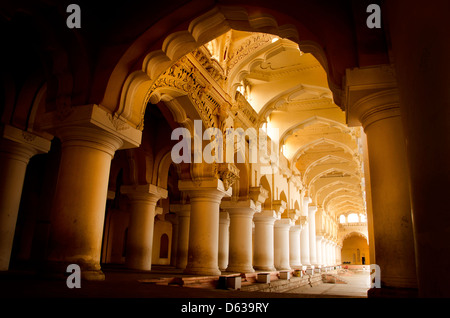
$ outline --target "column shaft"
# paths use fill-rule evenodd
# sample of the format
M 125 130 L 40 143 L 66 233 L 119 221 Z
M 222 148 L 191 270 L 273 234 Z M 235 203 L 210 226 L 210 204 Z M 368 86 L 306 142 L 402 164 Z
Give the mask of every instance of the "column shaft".
M 59 169 L 57 184 L 51 216 L 51 233 L 49 242 L 48 269 L 59 274 L 65 273 L 67 265 L 73 263 L 78 264 L 81 268 L 82 277 L 94 280 L 105 278 L 100 269 L 100 255 L 107 194 L 107 190 L 111 160 L 115 151 L 122 145 L 122 140 L 110 133 L 97 129 L 85 127 L 66 127 L 58 133 L 62 141 L 62 151 Z
M 287 218 L 282 218 L 282 219 L 275 221 L 274 228 L 274 265 L 277 270 L 291 270 L 289 259 L 289 231 L 292 224 L 291 219 Z
M 323 265 L 322 254 L 322 242 L 323 236 L 316 236 L 316 249 L 317 261 L 317 265 Z
M 153 243 L 154 222 L 156 205 L 159 199 L 167 197 L 167 190 L 155 186 L 150 184 L 145 185 L 129 186 L 122 186 L 120 191 L 129 197 L 130 203 L 130 222 L 128 230 L 127 244 L 126 265 L 128 268 L 142 270 L 151 270 Z
M 414 233 L 419 296 L 424 297 L 450 297 L 450 276 L 447 271 L 450 266 L 450 245 L 448 241 L 450 225 L 450 215 L 447 201 L 450 178 L 450 140 L 449 136 L 450 122 L 450 109 L 448 101 L 450 100 L 450 74 L 448 70 L 450 50 L 450 44 L 446 37 L 447 31 L 450 27 L 448 16 L 450 5 L 449 1 L 438 1 L 426 7 L 419 2 L 412 2 L 401 0 L 387 3 L 388 20 L 397 77 L 401 99 L 401 113 L 407 144 L 408 165 L 410 174 L 410 183 Z
M 274 223 L 276 219 L 275 214 L 272 210 L 265 210 L 254 216 L 255 231 L 254 238 L 254 253 L 253 266 L 255 270 L 270 271 L 275 271 L 274 262 Z
M 301 241 L 301 260 L 302 264 L 307 266 L 311 265 L 310 260 L 310 256 L 309 252 L 310 248 L 309 241 L 309 226 L 307 223 L 306 226 L 302 229 L 300 243 Z
M 365 130 L 367 137 L 369 157 L 374 233 L 376 261 L 381 270 L 381 278 L 382 286 L 412 288 L 417 287 L 415 265 L 414 242 L 412 227 L 410 199 L 408 182 L 409 178 L 406 161 L 405 143 L 398 108 L 387 109 L 381 119 L 365 124 Z
M 317 260 L 316 235 L 315 214 L 317 210 L 317 206 L 309 206 L 308 210 L 309 232 L 310 257 L 310 261 L 311 265 L 317 265 Z
M 225 271 L 227 268 L 229 260 L 229 253 L 230 231 L 230 219 L 228 213 L 229 212 L 221 211 L 219 220 L 219 248 L 218 263 L 220 271 Z
M 231 204 L 237 205 L 234 207 L 226 206 L 227 211 L 229 212 L 230 220 L 229 265 L 228 266 L 227 271 L 236 272 L 254 272 L 252 265 L 252 226 L 253 216 L 255 212 L 255 207 L 251 205 L 249 201 L 244 201 L 244 203 L 236 202 Z M 239 207 L 239 205 L 249 205 L 246 207 Z
M 184 269 L 186 267 L 188 254 L 189 234 L 190 212 L 191 208 L 190 204 L 170 204 L 170 211 L 176 213 L 177 220 L 178 224 L 178 232 L 177 236 L 178 242 L 177 241 L 176 259 L 175 264 L 176 268 Z
M 291 226 L 289 234 L 289 250 L 290 264 L 291 268 L 298 269 L 300 269 L 302 265 L 301 263 L 300 252 L 300 241 L 301 225 L 293 225 L 295 226 Z
M 26 169 L 30 158 L 38 152 L 35 149 L 29 146 L 9 140 L 3 139 L 0 142 L 0 271 L 8 270 L 13 242 L 16 224 Z
M 188 274 L 211 275 L 220 275 L 220 271 L 218 265 L 219 222 L 219 207 L 222 197 L 231 194 L 231 188 L 228 192 L 224 190 L 223 184 L 221 180 L 215 179 L 213 180 L 204 180 L 199 183 L 195 183 L 187 180 L 179 180 L 179 189 L 182 191 L 187 191 L 190 198 L 191 207 L 189 237 L 188 258 L 188 262 L 185 271 Z

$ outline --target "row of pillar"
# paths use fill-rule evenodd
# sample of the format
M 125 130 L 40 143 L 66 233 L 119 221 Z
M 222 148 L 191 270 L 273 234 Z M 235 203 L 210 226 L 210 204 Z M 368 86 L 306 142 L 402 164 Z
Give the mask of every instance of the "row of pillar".
M 179 268 L 185 269 L 186 274 L 219 275 L 221 271 L 238 272 L 270 271 L 281 270 L 300 269 L 304 266 L 319 265 L 330 266 L 340 263 L 340 246 L 331 240 L 322 236 L 316 236 L 315 230 L 310 232 L 311 223 L 306 222 L 307 218 L 302 218 L 295 222 L 289 218 L 279 218 L 275 210 L 264 210 L 260 213 L 252 200 L 233 202 L 229 201 L 215 202 L 215 208 L 208 211 L 196 211 L 197 207 L 189 205 L 171 205 L 171 211 L 176 213 L 178 218 L 177 224 L 178 232 L 175 236 L 178 240 L 174 244 L 177 248 L 174 264 Z M 202 221 L 209 224 L 208 232 L 199 223 L 199 219 L 190 218 L 191 213 L 195 215 L 201 213 L 203 217 Z M 302 233 L 312 240 L 307 241 L 308 245 L 301 244 Z M 222 210 L 215 216 L 211 215 L 213 210 L 217 211 L 218 207 Z M 307 256 L 311 254 L 318 255 L 317 259 L 312 259 Z M 316 249 L 313 253 L 309 253 L 312 247 Z M 212 228 L 219 232 L 214 234 Z M 314 245 L 309 244 L 313 240 Z M 209 241 L 205 242 L 207 236 Z
M 187 192 L 190 198 L 190 211 L 185 207 L 180 207 L 177 213 L 178 218 L 177 267 L 185 269 L 186 273 L 208 275 L 220 274 L 220 269 L 226 268 L 222 260 L 227 259 L 226 270 L 240 272 L 251 272 L 255 269 L 264 270 L 286 269 L 301 265 L 297 255 L 302 255 L 302 263 L 309 265 L 316 262 L 306 260 L 310 252 L 300 253 L 315 247 L 302 245 L 297 238 L 303 236 L 300 225 L 294 225 L 290 219 L 280 219 L 272 209 L 258 212 L 253 200 L 238 202 L 222 201 L 222 197 L 231 196 L 231 189 L 226 191 L 221 180 L 212 179 L 199 182 L 180 180 L 179 189 Z M 58 135 L 62 142 L 62 150 L 57 183 L 51 216 L 51 234 L 47 245 L 46 268 L 52 272 L 64 273 L 68 264 L 75 263 L 81 266 L 84 278 L 96 280 L 104 278 L 100 265 L 101 245 L 106 203 L 110 164 L 116 150 L 123 146 L 124 140 L 114 133 L 94 127 L 74 127 L 58 129 Z M 0 260 L 1 270 L 8 269 L 24 177 L 29 159 L 35 154 L 48 152 L 51 141 L 6 125 L 1 141 L 0 190 L 1 227 Z M 150 270 L 151 264 L 153 229 L 156 206 L 159 199 L 167 197 L 167 191 L 153 185 L 121 186 L 121 192 L 128 196 L 130 204 L 130 225 L 128 230 L 126 266 L 130 268 Z M 227 211 L 229 225 L 220 220 L 220 206 Z M 229 226 L 229 233 L 218 230 L 224 226 Z M 254 248 L 252 242 L 253 223 L 255 227 Z M 221 261 L 219 269 L 219 251 Z

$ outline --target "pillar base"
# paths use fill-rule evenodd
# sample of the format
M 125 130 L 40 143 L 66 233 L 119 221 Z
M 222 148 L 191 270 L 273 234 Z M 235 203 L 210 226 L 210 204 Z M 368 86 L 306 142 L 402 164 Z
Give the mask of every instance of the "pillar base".
M 253 266 L 254 270 L 257 271 L 276 271 L 275 267 L 261 266 Z
M 370 298 L 417 298 L 418 296 L 418 289 L 412 288 L 402 288 L 386 287 L 382 287 L 380 288 L 370 288 L 367 293 L 367 297 Z
M 76 264 L 80 266 L 81 279 L 87 281 L 105 281 L 105 275 L 102 270 L 98 266 L 91 264 L 84 264 L 73 262 L 74 263 L 62 262 L 47 262 L 46 264 L 40 265 L 42 266 L 39 272 L 41 276 L 47 279 L 66 279 L 71 273 L 66 271 L 69 264 Z
M 213 268 L 191 267 L 192 268 L 187 268 L 182 272 L 185 274 L 193 275 L 212 276 L 216 276 L 221 275 L 221 271 L 217 268 L 218 269 Z
M 249 266 L 228 266 L 226 270 L 228 272 L 248 273 L 254 273 L 255 271 L 253 267 Z

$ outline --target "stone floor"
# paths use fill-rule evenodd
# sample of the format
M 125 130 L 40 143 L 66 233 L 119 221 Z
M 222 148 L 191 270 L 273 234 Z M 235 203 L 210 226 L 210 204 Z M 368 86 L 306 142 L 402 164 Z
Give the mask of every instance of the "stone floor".
M 179 316 L 185 306 L 205 305 L 216 306 L 215 316 L 222 314 L 229 316 L 233 312 L 225 312 L 226 308 L 233 308 L 230 304 L 240 305 L 240 311 L 252 304 L 262 303 L 269 304 L 267 312 L 271 315 L 290 314 L 293 308 L 302 308 L 302 312 L 312 307 L 315 311 L 319 308 L 322 313 L 333 312 L 338 308 L 349 306 L 363 310 L 371 303 L 371 310 L 383 312 L 385 306 L 373 306 L 373 302 L 366 298 L 369 280 L 369 272 L 339 270 L 326 273 L 338 283 L 321 283 L 275 292 L 249 291 L 194 287 L 184 287 L 177 285 L 160 285 L 152 283 L 145 283 L 141 281 L 170 277 L 176 277 L 189 280 L 195 276 L 184 275 L 180 270 L 154 266 L 151 272 L 133 271 L 113 267 L 104 269 L 106 280 L 100 282 L 82 281 L 81 288 L 68 289 L 65 280 L 50 280 L 40 278 L 31 272 L 18 271 L 0 272 L 0 304 L 2 308 L 11 307 L 15 314 L 26 313 L 34 314 L 38 312 L 55 313 L 59 315 L 84 316 L 93 310 L 104 316 L 110 313 L 116 316 L 123 314 L 129 317 L 147 312 L 149 316 L 154 313 L 162 313 L 161 317 Z
M 271 292 L 217 289 L 212 286 L 208 286 L 208 282 L 196 284 L 197 277 L 183 274 L 181 270 L 163 266 L 154 266 L 150 272 L 125 270 L 121 268 L 111 267 L 104 269 L 106 280 L 101 282 L 83 281 L 80 289 L 68 289 L 64 280 L 51 280 L 40 278 L 31 272 L 17 271 L 4 272 L 0 273 L 0 298 L 50 298 L 54 297 L 61 298 L 229 298 L 310 298 L 333 297 L 366 297 L 369 281 L 369 271 L 362 272 L 341 270 L 332 272 L 342 281 L 347 284 L 333 284 L 327 283 L 308 285 L 293 289 L 286 289 L 282 292 Z M 192 283 L 185 283 L 184 287 L 174 284 L 167 284 L 145 283 L 151 281 L 156 281 L 168 277 L 181 279 Z
M 305 286 L 285 291 L 285 293 L 293 294 L 308 295 L 311 297 L 346 297 L 367 298 L 367 292 L 370 286 L 370 275 L 368 270 L 338 270 L 333 276 L 338 278 L 338 283 L 324 283 L 313 286 Z

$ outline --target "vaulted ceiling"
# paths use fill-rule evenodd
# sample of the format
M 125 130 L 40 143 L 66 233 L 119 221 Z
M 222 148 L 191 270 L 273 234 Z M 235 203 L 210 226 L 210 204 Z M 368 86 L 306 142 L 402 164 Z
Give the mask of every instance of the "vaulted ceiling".
M 364 188 L 361 152 L 361 131 L 359 127 L 351 128 L 346 125 L 345 113 L 333 101 L 333 96 L 328 84 L 327 73 L 317 59 L 311 53 L 303 53 L 297 44 L 291 41 L 266 34 L 250 33 L 231 30 L 206 45 L 225 70 L 228 86 L 224 89 L 231 94 L 236 90 L 243 94 L 258 115 L 258 124 L 273 128 L 278 128 L 278 141 L 283 153 L 293 170 L 300 174 L 308 196 L 312 198 L 312 203 L 337 217 L 341 214 L 356 213 L 365 214 Z

